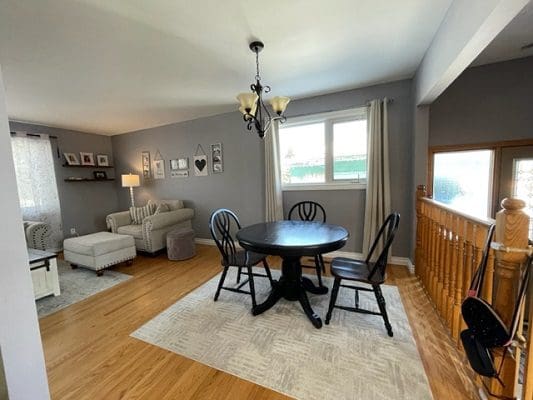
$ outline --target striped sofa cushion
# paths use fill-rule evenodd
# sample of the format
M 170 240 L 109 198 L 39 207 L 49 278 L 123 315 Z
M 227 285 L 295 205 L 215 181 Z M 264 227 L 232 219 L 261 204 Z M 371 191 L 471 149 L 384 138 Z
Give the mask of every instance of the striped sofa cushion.
M 142 207 L 130 207 L 129 212 L 130 210 L 130 214 L 132 221 L 133 224 L 138 225 L 142 224 L 143 220 L 147 217 L 154 214 L 155 210 L 155 205 L 153 204 L 148 204 Z

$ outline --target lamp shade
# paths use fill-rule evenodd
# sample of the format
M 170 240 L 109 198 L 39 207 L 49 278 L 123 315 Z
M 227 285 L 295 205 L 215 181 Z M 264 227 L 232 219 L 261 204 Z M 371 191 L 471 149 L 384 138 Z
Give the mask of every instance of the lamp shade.
M 131 174 L 127 174 L 121 175 L 122 181 L 122 187 L 139 187 L 140 185 L 140 179 L 139 175 L 135 175 L 130 173 Z
M 251 112 L 256 110 L 255 109 L 257 103 L 258 97 L 259 96 L 255 93 L 252 92 L 248 93 L 240 93 L 237 97 L 238 100 L 241 106 L 242 110 Z
M 290 102 L 290 98 L 282 96 L 276 96 L 270 100 L 270 103 L 274 111 L 275 112 L 279 115 L 283 114 L 286 108 L 288 103 Z

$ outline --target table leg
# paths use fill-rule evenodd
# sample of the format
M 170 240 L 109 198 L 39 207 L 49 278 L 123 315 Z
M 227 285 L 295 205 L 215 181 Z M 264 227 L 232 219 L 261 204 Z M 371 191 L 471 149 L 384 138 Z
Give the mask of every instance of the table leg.
M 312 323 L 319 330 L 322 326 L 322 322 L 320 318 L 313 310 L 310 304 L 305 290 L 302 288 L 301 293 L 300 291 L 299 301 L 305 313 Z
M 309 302 L 307 295 L 307 291 L 314 294 L 326 294 L 329 288 L 322 286 L 315 286 L 310 279 L 302 277 L 302 268 L 300 262 L 300 257 L 284 257 L 282 265 L 282 273 L 279 281 L 274 281 L 272 290 L 266 301 L 254 307 L 252 311 L 253 315 L 258 315 L 268 310 L 282 298 L 291 301 L 299 301 L 305 313 L 315 327 L 322 328 L 322 322 L 318 315 L 313 310 Z
M 282 286 L 279 282 L 273 280 L 273 287 L 271 292 L 267 299 L 262 303 L 258 305 L 252 309 L 252 314 L 255 316 L 261 314 L 271 308 L 275 304 L 276 304 L 279 299 L 283 297 L 283 293 Z
M 327 294 L 329 289 L 325 286 L 315 286 L 315 285 L 309 278 L 303 277 L 302 278 L 302 287 L 307 291 L 313 294 L 320 294 L 318 295 Z

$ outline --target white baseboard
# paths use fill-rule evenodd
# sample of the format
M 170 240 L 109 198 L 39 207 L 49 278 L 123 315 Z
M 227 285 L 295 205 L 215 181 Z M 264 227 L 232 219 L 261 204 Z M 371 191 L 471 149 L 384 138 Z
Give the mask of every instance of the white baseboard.
M 362 253 L 351 252 L 339 251 L 329 252 L 323 255 L 329 258 L 338 257 L 344 257 L 358 259 L 362 259 L 364 258 Z M 405 257 L 401 257 L 391 256 L 391 264 L 405 266 L 409 269 L 410 272 L 414 273 L 414 266 L 412 262 L 409 258 Z M 195 243 L 199 244 L 213 246 L 217 246 L 213 239 L 195 238 Z M 241 247 L 237 244 L 236 242 L 237 247 Z

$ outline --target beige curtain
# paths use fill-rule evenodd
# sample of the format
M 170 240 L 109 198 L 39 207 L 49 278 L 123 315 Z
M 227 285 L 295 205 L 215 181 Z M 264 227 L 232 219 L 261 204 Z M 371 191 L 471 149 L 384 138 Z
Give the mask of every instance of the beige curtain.
M 388 134 L 387 99 L 379 100 L 371 100 L 368 112 L 368 157 L 367 180 L 364 230 L 363 243 L 363 251 L 366 257 L 368 251 L 381 226 L 391 211 L 390 188 L 389 159 Z M 381 243 L 376 250 L 378 255 L 381 248 Z
M 271 126 L 264 139 L 265 149 L 265 181 L 266 205 L 265 220 L 268 222 L 275 221 L 283 219 L 283 206 L 282 201 L 281 178 L 279 159 L 278 132 L 279 126 L 278 121 L 274 121 Z

